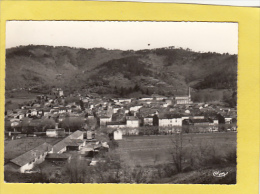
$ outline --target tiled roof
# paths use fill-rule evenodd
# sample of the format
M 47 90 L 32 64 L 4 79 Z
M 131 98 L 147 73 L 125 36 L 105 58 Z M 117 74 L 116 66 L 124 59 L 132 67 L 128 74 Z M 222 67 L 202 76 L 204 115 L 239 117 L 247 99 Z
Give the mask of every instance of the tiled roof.
M 67 137 L 65 138 L 64 139 L 53 146 L 53 152 L 56 153 L 65 148 L 65 147 L 73 141 L 70 141 L 78 138 L 82 135 L 83 135 L 83 132 L 78 130 L 79 131 L 76 131 Z
M 107 122 L 107 125 L 124 125 L 126 124 L 121 122 L 115 121 L 111 121 L 113 122 Z
M 137 117 L 133 116 L 126 116 L 126 120 L 139 120 Z
M 79 139 L 69 139 L 71 140 L 66 142 L 67 146 L 78 146 L 82 145 L 84 141 Z
M 47 143 L 44 143 L 39 146 L 19 156 L 11 160 L 11 162 L 17 165 L 22 167 L 23 166 L 30 162 L 34 161 L 33 160 L 46 152 L 48 152 L 50 151 L 52 147 L 51 145 Z
M 206 123 L 210 121 L 207 119 L 189 119 L 193 122 L 191 123 Z
M 82 134 L 83 136 L 83 132 L 78 130 L 76 131 L 67 137 L 67 138 L 72 139 L 76 139 L 80 137 Z

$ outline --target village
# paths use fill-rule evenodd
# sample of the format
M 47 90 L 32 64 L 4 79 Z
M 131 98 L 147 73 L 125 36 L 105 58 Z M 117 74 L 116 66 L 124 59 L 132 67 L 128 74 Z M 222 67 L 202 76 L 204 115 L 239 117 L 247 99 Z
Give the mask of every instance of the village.
M 190 88 L 187 96 L 176 96 L 168 97 L 154 94 L 150 97 L 136 98 L 112 98 L 102 97 L 96 94 L 83 95 L 77 94 L 66 96 L 61 88 L 53 88 L 49 95 L 38 95 L 34 101 L 29 103 L 25 103 L 18 109 L 10 110 L 6 110 L 5 115 L 5 142 L 10 142 L 20 140 L 25 140 L 29 138 L 33 141 L 42 140 L 34 147 L 27 147 L 26 152 L 21 151 L 8 157 L 8 153 L 14 149 L 10 146 L 5 148 L 5 169 L 9 171 L 23 173 L 34 173 L 39 171 L 34 170 L 36 166 L 46 161 L 51 162 L 69 162 L 75 158 L 79 157 L 90 165 L 94 165 L 103 160 L 99 160 L 95 157 L 101 151 L 109 151 L 109 141 L 120 141 L 126 137 L 131 136 L 153 136 L 170 135 L 178 133 L 209 133 L 236 132 L 236 121 L 237 115 L 236 108 L 224 107 L 219 105 L 207 103 L 193 103 L 191 100 Z

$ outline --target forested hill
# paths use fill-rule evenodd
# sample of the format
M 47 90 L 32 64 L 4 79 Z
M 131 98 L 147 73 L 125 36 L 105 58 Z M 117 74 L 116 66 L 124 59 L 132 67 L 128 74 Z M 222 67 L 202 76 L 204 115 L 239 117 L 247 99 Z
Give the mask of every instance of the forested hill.
M 137 92 L 141 92 L 147 94 L 155 92 L 161 94 L 186 94 L 188 86 L 199 89 L 209 88 L 224 89 L 236 88 L 237 76 L 237 56 L 235 55 L 212 53 L 200 53 L 173 47 L 156 49 L 135 51 L 109 50 L 102 48 L 84 49 L 80 48 L 41 46 L 28 45 L 12 48 L 6 50 L 6 90 L 17 88 L 35 88 L 47 90 L 52 87 L 61 87 L 68 91 L 75 90 L 86 90 L 102 94 L 106 94 L 111 93 L 123 95 Z

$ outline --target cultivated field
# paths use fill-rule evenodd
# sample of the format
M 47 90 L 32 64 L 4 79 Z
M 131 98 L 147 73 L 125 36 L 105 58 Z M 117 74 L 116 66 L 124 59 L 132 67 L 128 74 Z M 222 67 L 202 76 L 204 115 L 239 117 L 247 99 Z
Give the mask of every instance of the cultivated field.
M 172 162 L 172 153 L 175 148 L 176 139 L 178 138 L 178 134 L 174 135 L 147 136 L 137 136 L 125 137 L 123 140 L 119 141 L 119 146 L 118 151 L 121 155 L 121 159 L 129 165 L 132 166 L 138 165 L 145 166 L 161 164 L 170 163 Z M 214 152 L 217 156 L 224 156 L 231 151 L 236 150 L 236 146 L 237 138 L 236 133 L 231 132 L 229 133 L 212 133 L 198 134 L 200 133 L 192 134 L 183 134 L 182 138 L 183 152 L 188 153 L 210 149 Z
M 37 93 L 32 93 L 25 91 L 16 91 L 14 92 L 6 92 L 5 97 L 5 108 L 6 110 L 10 110 L 19 108 L 19 104 L 22 104 L 26 102 L 33 101 L 35 100 L 37 95 L 40 95 Z

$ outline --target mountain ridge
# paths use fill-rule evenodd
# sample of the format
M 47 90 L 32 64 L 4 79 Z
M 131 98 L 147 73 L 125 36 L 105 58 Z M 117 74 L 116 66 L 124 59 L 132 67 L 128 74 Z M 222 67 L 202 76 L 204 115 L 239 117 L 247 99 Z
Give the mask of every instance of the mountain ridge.
M 137 85 L 145 93 L 156 93 L 168 95 L 177 94 L 183 94 L 187 92 L 187 88 L 191 86 L 196 89 L 204 89 L 208 88 L 223 89 L 235 89 L 237 78 L 237 55 L 213 53 L 200 53 L 185 49 L 171 47 L 165 48 L 140 50 L 136 51 L 130 50 L 126 51 L 118 50 L 110 50 L 102 48 L 82 49 L 84 48 L 59 47 L 36 45 L 29 45 L 11 48 L 6 50 L 6 90 L 10 90 L 14 88 L 25 88 L 46 86 L 46 88 L 55 87 L 61 87 L 68 91 L 77 90 L 86 90 L 102 94 L 113 93 L 121 88 L 128 89 L 130 92 Z

